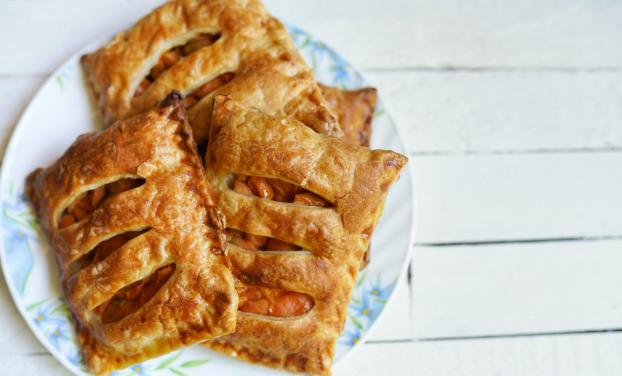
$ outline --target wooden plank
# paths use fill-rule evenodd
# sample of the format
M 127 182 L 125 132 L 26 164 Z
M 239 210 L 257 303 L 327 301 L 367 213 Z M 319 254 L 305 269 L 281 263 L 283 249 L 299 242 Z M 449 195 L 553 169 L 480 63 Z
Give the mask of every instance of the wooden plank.
M 416 247 L 413 258 L 412 280 L 413 302 L 413 322 L 415 338 L 435 338 L 501 335 L 513 334 L 597 330 L 612 328 L 622 328 L 622 297 L 616 287 L 622 285 L 622 275 L 618 269 L 622 261 L 622 241 L 582 241 L 545 243 L 447 247 Z
M 390 112 L 403 131 L 409 150 L 416 153 L 451 153 L 570 150 L 601 149 L 622 149 L 622 72 L 562 72 L 528 71 L 494 72 L 449 72 L 407 72 L 371 73 L 367 75 L 370 81 L 379 88 Z
M 622 207 L 622 196 L 619 191 L 622 186 L 622 153 L 579 153 L 504 155 L 432 156 L 412 157 L 410 162 L 415 169 L 416 213 L 416 243 L 423 243 L 488 241 L 518 239 L 584 237 L 597 237 L 615 235 L 622 235 L 622 218 L 619 214 Z
M 341 51 L 359 66 L 372 69 L 460 67 L 481 68 L 499 67 L 516 68 L 542 67 L 557 68 L 604 68 L 621 67 L 622 53 L 618 47 L 622 26 L 619 21 L 622 16 L 622 4 L 615 2 L 585 2 L 578 0 L 527 0 L 511 6 L 502 5 L 491 0 L 468 1 L 452 0 L 431 1 L 421 0 L 384 1 L 362 0 L 353 5 L 349 2 L 336 2 L 328 0 L 308 1 L 301 4 L 281 0 L 266 2 L 276 14 L 308 29 Z
M 471 68 L 494 67 L 533 67 L 597 69 L 622 68 L 622 52 L 618 47 L 621 28 L 622 4 L 614 2 L 593 2 L 553 0 L 527 0 L 512 6 L 501 6 L 491 1 L 465 2 L 458 0 L 427 1 L 423 0 L 378 2 L 374 0 L 361 0 L 356 3 L 321 0 L 298 2 L 286 0 L 267 0 L 266 4 L 275 15 L 307 29 L 336 48 L 360 67 L 369 69 L 463 67 Z M 56 1 L 26 1 L 4 0 L 0 2 L 0 43 L 3 47 L 3 60 L 0 73 L 48 73 L 79 48 L 95 38 L 122 29 L 157 5 L 160 0 L 111 0 L 103 2 L 64 1 L 60 7 Z
M 622 333 L 610 334 L 570 335 L 497 339 L 375 344 L 366 345 L 337 365 L 333 371 L 337 375 L 369 376 L 380 374 L 384 375 L 485 376 L 585 376 L 622 375 L 622 358 L 620 354 L 622 347 Z

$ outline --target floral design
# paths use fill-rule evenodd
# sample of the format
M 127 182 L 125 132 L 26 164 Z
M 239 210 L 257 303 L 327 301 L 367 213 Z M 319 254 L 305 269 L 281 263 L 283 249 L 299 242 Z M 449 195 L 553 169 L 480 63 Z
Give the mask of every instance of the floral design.
M 375 281 L 365 288 L 365 292 L 364 295 L 375 299 L 384 303 L 385 303 L 391 294 L 394 288 L 394 284 L 390 284 L 383 287 L 378 277 Z
M 111 373 L 111 376 L 126 376 L 137 375 L 144 376 L 158 372 L 166 372 L 181 376 L 187 375 L 184 371 L 207 364 L 211 360 L 207 359 L 202 359 L 186 360 L 180 359 L 185 351 L 181 350 L 164 357 L 138 364 L 132 366 L 123 370 Z
M 388 298 L 394 290 L 395 282 L 384 285 L 379 277 L 371 282 L 366 281 L 368 273 L 364 272 L 359 277 L 352 295 L 348 309 L 348 317 L 345 325 L 345 329 L 338 341 L 339 344 L 345 345 L 350 347 L 356 345 L 377 319 L 383 310 Z
M 344 331 L 338 341 L 338 343 L 348 346 L 352 347 L 359 343 L 362 338 L 363 334 L 359 326 L 350 326 Z
M 356 88 L 363 85 L 364 81 L 361 75 L 346 61 L 337 53 L 321 41 L 317 41 L 308 33 L 294 26 L 288 25 L 288 30 L 300 52 L 307 62 L 313 68 L 317 80 L 324 83 L 348 89 Z
M 54 78 L 55 81 L 61 90 L 61 91 L 65 91 L 65 82 L 70 79 L 71 79 L 72 75 L 77 68 L 77 64 L 75 62 L 71 62 L 68 64 L 63 65 L 55 75 Z
M 35 325 L 54 348 L 66 358 L 75 367 L 83 371 L 87 370 L 79 350 L 70 313 L 65 302 L 61 297 L 57 299 L 47 299 L 27 306 L 26 311 L 30 313 L 31 318 Z M 209 359 L 182 359 L 183 350 L 171 354 L 167 357 L 159 358 L 144 362 L 113 373 L 114 376 L 147 375 L 164 372 L 181 376 L 185 375 L 184 370 L 201 366 L 209 362 Z
M 31 304 L 26 307 L 26 311 L 31 315 L 31 319 L 40 332 L 59 353 L 63 354 L 68 361 L 79 369 L 85 369 L 84 363 L 80 354 L 74 331 L 70 313 L 62 297 L 55 299 L 46 299 L 42 301 Z
M 9 271 L 9 275 L 18 293 L 23 296 L 34 262 L 32 248 L 32 244 L 38 242 L 38 225 L 29 207 L 24 193 L 16 193 L 14 189 L 10 189 L 3 199 L 2 204 L 3 244 L 7 260 L 10 266 Z
M 34 264 L 47 263 L 49 259 L 42 257 L 42 251 L 47 245 L 23 192 L 23 183 L 21 179 L 13 184 L 6 184 L 1 203 L 2 207 L 2 246 L 4 269 L 15 296 L 17 305 L 24 307 L 25 316 L 44 343 L 57 356 L 64 358 L 72 367 L 75 372 L 87 372 L 77 342 L 71 315 L 63 298 L 58 296 L 58 290 L 41 295 L 41 286 L 28 283 Z M 395 286 L 395 282 L 387 283 L 380 279 L 381 273 L 375 272 L 372 280 L 365 272 L 360 275 L 354 288 L 343 333 L 338 340 L 340 351 L 345 352 L 359 343 L 382 311 Z M 303 56 L 313 69 L 318 81 L 352 90 L 365 84 L 362 76 L 336 52 L 304 31 L 293 26 L 287 26 L 294 41 Z M 172 353 L 159 358 L 150 360 L 113 373 L 118 376 L 162 374 L 175 375 L 196 374 L 200 366 L 209 366 L 210 360 L 202 357 L 203 352 L 198 353 L 191 349 Z M 72 60 L 61 68 L 53 77 L 56 89 L 66 93 L 81 77 L 77 60 Z M 378 117 L 385 113 L 380 103 L 374 116 Z M 46 264 L 44 268 L 53 267 Z

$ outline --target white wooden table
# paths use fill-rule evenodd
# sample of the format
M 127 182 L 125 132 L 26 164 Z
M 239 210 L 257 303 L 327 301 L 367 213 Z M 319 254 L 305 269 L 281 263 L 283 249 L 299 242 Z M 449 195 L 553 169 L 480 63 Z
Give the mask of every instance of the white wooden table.
M 418 236 L 408 281 L 399 286 L 397 296 L 366 345 L 334 369 L 337 375 L 415 374 L 420 375 L 622 375 L 622 47 L 622 2 L 610 0 L 524 0 L 516 3 L 487 0 L 349 0 L 267 0 L 268 7 L 278 16 L 308 30 L 329 43 L 367 73 L 368 79 L 377 86 L 405 135 L 416 174 Z M 95 38 L 122 28 L 159 2 L 146 0 L 66 1 L 42 0 L 0 0 L 0 135 L 6 140 L 21 111 L 48 75 L 73 52 Z M 63 368 L 43 349 L 20 318 L 1 279 L 0 290 L 0 366 L 6 375 L 66 374 Z

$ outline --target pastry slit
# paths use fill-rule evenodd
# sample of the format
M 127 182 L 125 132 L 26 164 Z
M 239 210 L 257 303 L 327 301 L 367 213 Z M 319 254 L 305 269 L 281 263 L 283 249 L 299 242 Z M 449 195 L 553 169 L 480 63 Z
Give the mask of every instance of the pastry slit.
M 124 177 L 97 187 L 82 193 L 75 198 L 64 210 L 58 222 L 58 228 L 62 229 L 82 220 L 87 217 L 92 213 L 108 198 L 141 186 L 145 183 L 145 179 L 138 177 Z
M 108 256 L 101 260 L 85 265 L 68 279 L 67 286 L 73 301 L 79 301 L 89 309 L 93 309 L 108 300 L 120 290 L 153 274 L 156 270 L 173 262 L 172 256 L 168 248 L 168 241 L 155 231 L 147 231 L 142 234 L 130 239 L 118 248 L 113 250 Z M 76 290 L 86 280 L 91 281 L 88 288 Z M 93 286 L 103 286 L 97 289 Z
M 184 105 L 186 109 L 190 109 L 197 103 L 210 94 L 231 81 L 235 78 L 235 72 L 225 72 L 206 82 L 200 85 L 184 97 Z
M 307 252 L 250 251 L 232 245 L 229 250 L 229 256 L 233 269 L 242 281 L 248 284 L 283 288 L 310 294 L 316 299 L 321 299 L 333 289 L 331 273 L 338 272 L 326 259 Z
M 103 303 L 94 309 L 94 312 L 100 314 L 102 323 L 106 324 L 118 321 L 122 319 L 146 304 L 160 290 L 173 274 L 177 266 L 173 263 L 162 267 L 156 270 L 153 274 L 119 290 L 111 299 Z
M 331 208 L 335 206 L 326 199 L 315 193 L 296 185 L 277 178 L 272 178 L 255 176 L 235 175 L 231 181 L 230 188 L 236 192 L 243 194 L 251 195 L 275 201 L 295 204 L 305 206 Z
M 249 313 L 257 315 L 284 318 L 290 318 L 299 317 L 307 313 L 314 307 L 315 303 L 314 299 L 309 295 L 304 293 L 277 288 L 246 284 L 240 281 L 235 285 L 239 295 L 238 311 Z
M 303 249 L 301 246 L 283 241 L 279 239 L 260 235 L 252 234 L 231 228 L 227 228 L 227 240 L 229 243 L 248 250 L 267 251 L 300 251 Z
M 220 39 L 221 35 L 220 33 L 201 33 L 188 40 L 184 43 L 173 47 L 162 54 L 160 56 L 156 63 L 151 67 L 149 73 L 140 83 L 136 89 L 133 96 L 135 98 L 141 96 L 149 87 L 154 82 L 166 71 L 185 58 L 198 50 L 212 45 Z
M 74 275 L 85 267 L 92 264 L 103 260 L 122 247 L 131 240 L 148 231 L 148 227 L 147 229 L 131 231 L 121 233 L 100 242 L 94 247 L 70 265 L 70 270 L 69 275 Z

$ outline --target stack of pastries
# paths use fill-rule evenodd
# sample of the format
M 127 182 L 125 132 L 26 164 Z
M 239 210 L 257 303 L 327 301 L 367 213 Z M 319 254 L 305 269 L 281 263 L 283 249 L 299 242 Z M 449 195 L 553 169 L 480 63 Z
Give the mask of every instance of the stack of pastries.
M 336 340 L 343 328 L 349 299 L 359 268 L 364 267 L 370 239 L 389 189 L 408 159 L 392 151 L 368 149 L 376 100 L 375 88 L 347 91 L 317 84 L 310 69 L 302 59 L 283 25 L 266 11 L 258 0 L 173 0 L 162 5 L 81 61 L 86 79 L 107 129 L 83 135 L 50 167 L 34 171 L 27 179 L 27 192 L 59 261 L 63 291 L 75 321 L 80 345 L 87 366 L 94 374 L 103 374 L 196 343 L 243 360 L 295 372 L 324 375 L 330 373 Z

